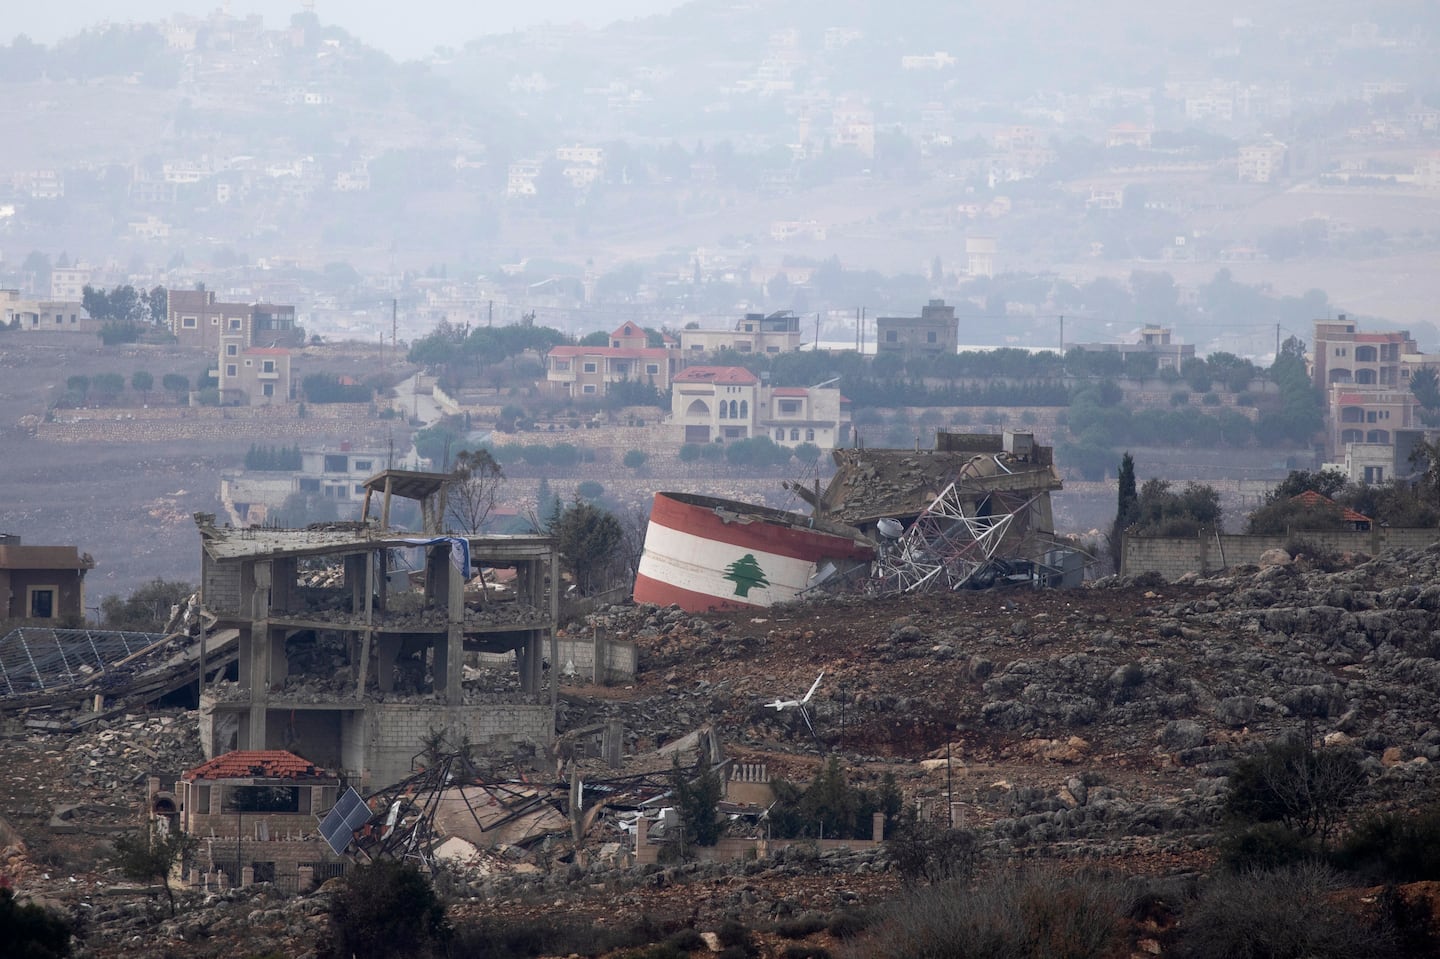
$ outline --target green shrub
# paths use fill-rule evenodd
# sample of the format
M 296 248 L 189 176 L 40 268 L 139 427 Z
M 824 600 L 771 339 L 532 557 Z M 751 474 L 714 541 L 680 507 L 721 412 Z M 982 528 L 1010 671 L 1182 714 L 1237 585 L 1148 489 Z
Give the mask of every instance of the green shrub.
M 1101 959 L 1123 953 L 1125 912 L 1130 900 L 1120 885 L 1087 875 L 989 875 L 973 888 L 956 881 L 922 888 L 909 897 L 886 905 L 888 918 L 847 947 L 847 954 L 875 959 L 1029 959 L 1040 956 L 1056 959 Z
M 8 955 L 41 959 L 63 959 L 71 954 L 70 942 L 72 931 L 70 922 L 62 916 L 35 904 L 17 904 L 12 889 L 0 885 L 0 940 L 5 943 Z
M 1440 804 L 1427 806 L 1413 814 L 1384 814 L 1366 818 L 1349 834 L 1331 860 L 1337 867 L 1359 873 L 1369 882 L 1408 882 L 1440 880 Z
M 895 825 L 885 843 L 885 847 L 905 883 L 934 883 L 971 878 L 974 873 L 979 857 L 979 845 L 975 834 L 968 830 L 948 828 L 932 823 L 907 820 Z
M 830 954 L 828 950 L 822 947 L 797 944 L 788 944 L 781 953 L 781 959 L 830 959 Z
M 832 937 L 842 941 L 854 938 L 864 932 L 873 922 L 867 913 L 842 910 L 833 914 L 827 923 L 826 930 Z
M 1366 777 L 1355 750 L 1336 747 L 1315 748 L 1308 740 L 1288 740 L 1269 744 L 1260 752 L 1240 759 L 1230 777 L 1226 811 L 1235 820 L 1248 823 L 1279 823 L 1305 839 L 1315 838 L 1323 849 L 1349 806 L 1357 799 Z
M 667 943 L 682 951 L 689 952 L 707 948 L 705 940 L 698 931 L 692 928 L 685 928 L 673 934 L 666 939 Z
M 444 906 L 427 878 L 411 865 L 395 860 L 382 859 L 350 871 L 330 904 L 331 939 L 321 946 L 337 959 L 390 959 L 394 957 L 425 957 L 443 954 L 453 931 L 446 920 Z
M 1278 822 L 1268 822 L 1230 831 L 1222 839 L 1219 846 L 1220 863 L 1231 872 L 1243 872 L 1259 869 L 1277 869 L 1290 867 L 1315 860 L 1319 853 L 1314 842 Z
M 775 931 L 781 937 L 787 939 L 802 939 L 814 934 L 826 928 L 827 922 L 825 918 L 818 913 L 808 912 L 796 917 L 776 924 Z
M 1217 957 L 1266 957 L 1270 959 L 1356 959 L 1384 954 L 1374 934 L 1352 913 L 1335 905 L 1333 897 L 1338 887 L 1335 875 L 1321 866 L 1312 864 L 1285 869 L 1252 871 L 1241 875 L 1224 875 L 1208 884 L 1185 912 L 1178 929 L 1178 956 L 1182 959 L 1213 959 Z
M 728 919 L 715 932 L 722 949 L 719 955 L 723 959 L 748 959 L 759 954 L 753 931 L 747 926 L 737 920 Z

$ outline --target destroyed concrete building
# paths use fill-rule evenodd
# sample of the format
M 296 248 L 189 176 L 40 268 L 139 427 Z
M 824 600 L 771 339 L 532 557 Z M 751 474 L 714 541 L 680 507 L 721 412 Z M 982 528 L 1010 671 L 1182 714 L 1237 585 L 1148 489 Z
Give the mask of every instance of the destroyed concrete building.
M 879 545 L 867 587 L 872 592 L 911 592 L 932 589 L 983 588 L 999 584 L 1078 585 L 1084 574 L 1085 556 L 1055 536 L 1050 493 L 1063 487 L 1053 460 L 1053 449 L 1035 443 L 1033 434 L 1006 430 L 1001 435 L 938 433 L 934 450 L 845 449 L 833 451 L 838 470 L 822 493 L 813 493 L 802 486 L 793 487 L 822 521 L 849 524 Z
M 557 687 L 545 683 L 544 658 L 554 654 L 559 574 L 555 540 L 544 536 L 416 535 L 361 522 L 298 530 L 217 527 L 211 514 L 196 514 L 202 545 L 202 601 L 216 619 L 210 631 L 234 630 L 238 638 L 238 675 L 206 686 L 200 696 L 201 740 L 209 758 L 234 750 L 288 749 L 359 784 L 377 786 L 406 778 L 437 738 L 512 762 L 544 754 L 553 737 Z M 463 682 L 463 659 L 470 653 L 507 653 L 508 670 L 477 670 L 480 682 Z M 485 568 L 513 568 L 515 585 L 503 592 L 483 585 Z
M 838 470 L 818 497 L 802 486 L 795 489 L 824 521 L 850 525 L 880 544 L 870 587 L 883 592 L 906 592 L 936 588 L 985 587 L 1008 581 L 1052 585 L 1079 585 L 1085 558 L 1055 537 L 1050 493 L 1063 487 L 1054 465 L 1053 448 L 1036 444 L 1032 433 L 1006 430 L 1001 434 L 938 433 L 934 450 L 845 449 L 833 451 Z
M 1053 448 L 1035 444 L 1033 434 L 1006 430 L 1003 434 L 938 433 L 932 450 L 850 448 L 833 451 L 837 470 L 818 498 L 803 485 L 794 489 L 826 521 L 845 523 L 873 536 L 878 534 L 879 521 L 888 518 L 907 524 L 920 517 L 951 484 L 958 486 L 968 514 L 979 515 L 997 512 L 1007 503 L 1032 501 L 1024 523 L 1008 533 L 1005 541 L 1008 549 L 1030 535 L 1050 536 L 1054 529 L 1048 493 L 1064 488 L 1054 464 Z

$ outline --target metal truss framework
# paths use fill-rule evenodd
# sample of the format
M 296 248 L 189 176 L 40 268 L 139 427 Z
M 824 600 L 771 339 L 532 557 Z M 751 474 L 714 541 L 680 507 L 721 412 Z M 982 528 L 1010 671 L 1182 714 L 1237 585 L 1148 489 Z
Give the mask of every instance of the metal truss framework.
M 0 698 L 28 693 L 50 691 L 93 680 L 96 673 L 102 673 L 164 638 L 162 633 L 21 627 L 0 638 Z
M 882 549 L 872 575 L 872 584 L 879 593 L 901 593 L 956 589 L 977 583 L 992 566 L 998 548 L 1019 517 L 1023 529 L 1028 511 L 1045 495 L 967 488 L 963 470 L 961 478 L 947 486 L 901 536 Z M 971 513 L 966 512 L 966 504 L 973 504 Z

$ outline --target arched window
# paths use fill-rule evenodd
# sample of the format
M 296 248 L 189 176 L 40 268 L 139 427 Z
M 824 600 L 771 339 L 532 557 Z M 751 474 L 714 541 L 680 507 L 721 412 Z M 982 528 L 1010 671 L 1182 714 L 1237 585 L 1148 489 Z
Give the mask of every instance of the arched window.
M 807 442 L 813 442 L 815 439 L 815 432 L 813 428 L 806 430 L 806 438 L 805 436 Z
M 732 400 L 729 403 L 729 412 L 730 418 L 735 419 L 739 418 L 738 411 L 738 405 L 736 401 Z
M 1352 372 L 1347 368 L 1334 368 L 1329 371 L 1329 382 L 1334 383 L 1347 383 L 1352 382 Z
M 1346 429 L 1341 432 L 1341 443 L 1355 443 L 1364 441 L 1364 431 L 1357 429 Z
M 1366 435 L 1366 442 L 1373 444 L 1388 444 L 1389 440 L 1389 432 L 1385 430 L 1371 430 Z
M 783 441 L 784 439 L 785 432 L 783 428 L 776 428 L 774 439 L 777 441 Z
M 719 404 L 719 419 L 728 419 L 728 406 L 726 402 L 722 400 Z
M 790 432 L 790 441 L 799 441 L 799 432 L 798 428 L 793 428 Z
M 743 419 L 748 418 L 748 400 L 741 400 L 739 408 L 739 418 Z
M 1356 346 L 1354 358 L 1357 363 L 1364 362 L 1376 362 L 1378 358 L 1376 346 Z
M 1363 368 L 1355 371 L 1355 382 L 1358 384 L 1375 384 L 1377 381 L 1377 375 L 1375 370 Z
M 696 398 L 689 406 L 686 411 L 686 416 L 704 417 L 708 417 L 710 411 L 708 405 L 702 400 Z

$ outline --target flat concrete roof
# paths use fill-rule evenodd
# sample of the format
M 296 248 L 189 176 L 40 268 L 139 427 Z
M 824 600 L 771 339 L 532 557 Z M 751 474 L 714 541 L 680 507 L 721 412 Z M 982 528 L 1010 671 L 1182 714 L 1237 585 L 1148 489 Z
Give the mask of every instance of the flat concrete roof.
M 276 557 L 300 557 L 333 554 L 361 553 L 376 549 L 413 548 L 419 543 L 443 537 L 462 538 L 469 543 L 472 557 L 487 560 L 523 560 L 541 558 L 549 554 L 557 542 L 553 537 L 537 535 L 503 535 L 463 536 L 459 534 L 427 534 L 381 529 L 377 526 L 293 530 L 263 527 L 236 528 L 228 526 L 218 527 L 206 524 L 197 518 L 204 550 L 215 560 L 237 560 Z

